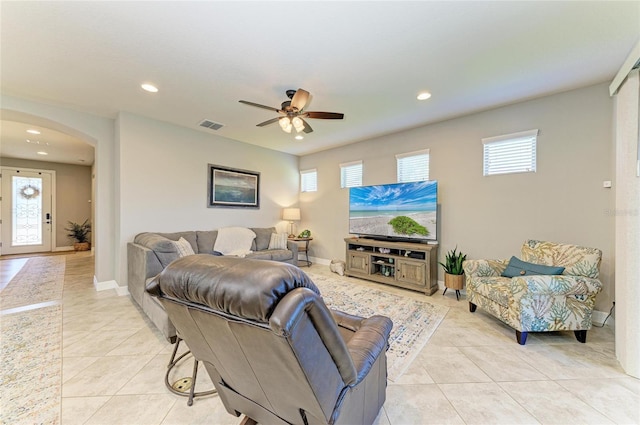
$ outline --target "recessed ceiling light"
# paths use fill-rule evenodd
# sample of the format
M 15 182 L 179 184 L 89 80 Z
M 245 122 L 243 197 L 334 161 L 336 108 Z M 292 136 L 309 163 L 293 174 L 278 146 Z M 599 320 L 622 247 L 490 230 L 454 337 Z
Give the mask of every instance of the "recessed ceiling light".
M 158 88 L 157 87 L 153 85 L 148 83 L 145 83 L 141 85 L 141 87 L 142 89 L 149 92 L 154 93 L 158 92 Z
M 296 135 L 295 138 L 297 140 L 302 140 L 305 138 L 301 135 Z
M 430 98 L 431 97 L 431 93 L 427 92 L 421 92 L 417 97 L 418 100 L 425 100 Z
M 27 133 L 38 135 L 42 133 L 41 132 L 37 130 L 33 129 L 29 129 L 28 128 Z
M 43 151 L 38 151 L 37 154 L 40 155 L 48 155 L 48 153 Z

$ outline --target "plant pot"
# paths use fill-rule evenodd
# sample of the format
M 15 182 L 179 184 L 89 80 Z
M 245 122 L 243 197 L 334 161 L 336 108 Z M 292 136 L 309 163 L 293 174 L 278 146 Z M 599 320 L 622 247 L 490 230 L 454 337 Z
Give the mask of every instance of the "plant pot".
M 90 248 L 90 243 L 88 242 L 78 242 L 74 243 L 74 250 L 77 251 L 88 251 Z
M 464 274 L 460 275 L 454 275 L 446 273 L 445 274 L 444 278 L 445 276 L 444 282 L 446 287 L 452 289 L 456 290 L 460 290 L 463 289 L 464 283 Z

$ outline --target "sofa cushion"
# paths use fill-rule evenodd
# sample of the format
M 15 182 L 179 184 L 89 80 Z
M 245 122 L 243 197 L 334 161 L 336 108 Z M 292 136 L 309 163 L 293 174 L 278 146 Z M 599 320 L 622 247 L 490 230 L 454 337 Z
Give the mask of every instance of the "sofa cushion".
M 513 277 L 529 275 L 561 275 L 565 269 L 564 267 L 549 266 L 531 263 L 523 261 L 514 256 L 512 256 L 505 270 L 502 272 L 501 276 L 513 278 Z
M 293 252 L 287 249 L 277 249 L 275 250 L 268 250 L 271 254 L 271 260 L 278 261 L 284 261 L 289 260 L 293 258 Z
M 286 249 L 280 250 L 268 249 L 270 250 L 255 251 L 250 254 L 246 255 L 246 258 L 257 259 L 262 260 L 285 261 L 290 260 L 294 257 L 292 251 Z
M 198 253 L 203 254 L 212 254 L 214 251 L 214 247 L 218 232 L 216 229 L 211 231 L 196 231 L 197 241 Z
M 267 228 L 250 228 L 256 235 L 254 242 L 251 249 L 254 251 L 259 251 L 268 249 L 271 235 L 272 233 L 276 233 L 275 227 L 271 227 Z
M 177 250 L 180 257 L 183 257 L 189 255 L 194 255 L 195 253 L 193 249 L 188 241 L 182 237 L 177 241 L 173 242 L 176 247 Z
M 272 233 L 270 237 L 270 241 L 269 244 L 268 249 L 286 249 L 287 247 L 287 241 L 288 235 L 285 233 Z
M 165 237 L 155 233 L 141 233 L 136 236 L 134 240 L 135 243 L 142 245 L 150 249 L 155 253 L 163 268 L 179 257 L 178 251 L 173 241 Z
M 226 227 L 218 230 L 218 235 L 215 242 L 214 250 L 220 252 L 225 255 L 235 255 L 242 256 L 247 254 L 251 251 L 251 247 L 256 234 L 248 228 L 240 227 Z
M 194 252 L 198 252 L 197 240 L 197 236 L 195 231 L 183 231 L 185 232 L 165 233 L 157 233 L 157 234 L 173 241 L 178 241 L 181 237 L 187 240 L 191 245 L 194 251 Z

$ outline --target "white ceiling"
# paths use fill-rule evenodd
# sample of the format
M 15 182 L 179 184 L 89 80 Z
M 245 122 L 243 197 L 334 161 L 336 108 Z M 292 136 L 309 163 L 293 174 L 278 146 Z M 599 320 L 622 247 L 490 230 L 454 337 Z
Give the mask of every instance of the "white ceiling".
M 111 117 L 125 111 L 272 149 L 301 155 L 524 100 L 611 80 L 640 37 L 640 2 L 436 2 L 365 1 L 235 2 L 13 2 L 1 1 L 1 93 Z M 299 142 L 275 125 L 257 128 L 256 124 L 276 116 L 275 112 L 240 104 L 240 99 L 277 107 L 286 99 L 285 90 L 302 87 L 312 94 L 307 110 L 345 113 L 345 120 L 307 120 L 315 131 Z M 27 138 L 19 125 L 3 123 L 1 154 L 20 152 L 7 147 Z M 198 123 L 206 118 L 226 125 L 217 131 L 198 128 Z M 139 89 L 142 82 L 155 83 L 161 91 L 153 95 Z M 430 100 L 418 101 L 415 96 L 424 89 L 434 94 Z

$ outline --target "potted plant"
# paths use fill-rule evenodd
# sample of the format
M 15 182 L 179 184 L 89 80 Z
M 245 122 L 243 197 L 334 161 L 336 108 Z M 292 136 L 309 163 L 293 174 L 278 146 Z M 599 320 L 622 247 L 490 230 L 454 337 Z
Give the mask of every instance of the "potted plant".
M 457 245 L 455 248 L 447 253 L 445 257 L 445 263 L 439 262 L 440 265 L 443 266 L 445 273 L 445 288 L 443 295 L 445 294 L 448 288 L 455 289 L 457 300 L 459 296 L 459 291 L 463 288 L 464 282 L 464 276 L 463 263 L 466 259 L 466 255 L 457 251 Z
M 81 224 L 75 222 L 69 221 L 68 225 L 65 229 L 69 238 L 75 241 L 74 246 L 74 251 L 86 251 L 90 249 L 89 236 L 91 232 L 91 225 L 87 219 Z

